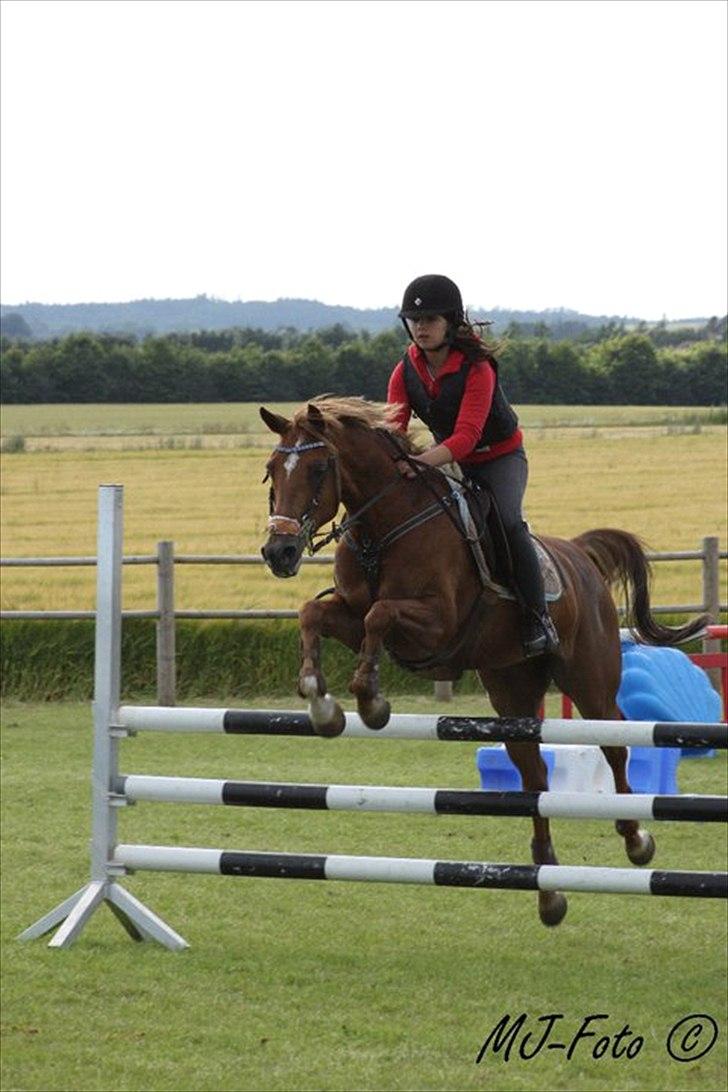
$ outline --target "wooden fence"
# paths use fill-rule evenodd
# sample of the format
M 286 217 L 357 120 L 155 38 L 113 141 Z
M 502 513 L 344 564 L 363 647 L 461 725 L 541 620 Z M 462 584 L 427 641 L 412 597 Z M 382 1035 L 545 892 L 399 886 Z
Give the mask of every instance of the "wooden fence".
M 157 698 L 160 706 L 174 705 L 176 693 L 176 653 L 175 624 L 177 619 L 266 619 L 297 618 L 297 610 L 254 609 L 248 610 L 175 609 L 175 569 L 177 565 L 259 565 L 263 562 L 259 555 L 176 555 L 172 541 L 160 541 L 155 554 L 126 556 L 123 560 L 124 565 L 155 565 L 157 570 L 157 598 L 155 607 L 147 610 L 129 610 L 123 612 L 123 618 L 151 618 L 157 621 Z M 650 562 L 679 561 L 700 561 L 702 573 L 702 601 L 686 604 L 654 605 L 654 614 L 674 614 L 707 613 L 713 623 L 719 623 L 721 612 L 728 612 L 728 604 L 719 603 L 720 561 L 728 558 L 728 552 L 720 550 L 717 536 L 707 536 L 702 539 L 701 548 L 695 551 L 673 551 L 648 553 Z M 97 565 L 95 556 L 79 557 L 33 557 L 0 559 L 0 567 L 68 567 Z M 69 611 L 5 610 L 0 612 L 1 620 L 95 619 L 95 611 Z M 703 654 L 711 654 L 720 651 L 720 641 L 707 633 L 703 640 Z M 451 683 L 435 683 L 435 696 L 446 701 L 451 695 Z M 303 558 L 305 564 L 332 565 L 333 554 Z

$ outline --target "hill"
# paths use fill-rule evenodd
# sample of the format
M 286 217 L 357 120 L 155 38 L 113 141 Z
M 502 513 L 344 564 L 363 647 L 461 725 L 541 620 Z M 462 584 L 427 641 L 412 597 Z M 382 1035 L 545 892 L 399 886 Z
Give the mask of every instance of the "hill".
M 11 327 L 18 319 L 10 320 L 10 315 L 22 318 L 33 338 L 48 338 L 83 331 L 132 335 L 138 337 L 176 332 L 228 329 L 234 327 L 274 331 L 289 328 L 301 331 L 329 328 L 338 324 L 353 331 L 366 331 L 375 334 L 391 328 L 398 323 L 396 308 L 363 309 L 325 304 L 308 299 L 279 299 L 275 301 L 228 301 L 201 295 L 190 299 L 145 299 L 121 303 L 58 304 L 26 303 L 0 306 L 3 327 Z M 622 316 L 588 316 L 566 308 L 541 311 L 518 311 L 495 308 L 487 311 L 480 309 L 471 312 L 472 318 L 486 318 L 493 322 L 495 333 L 503 332 L 512 323 L 530 327 L 546 326 L 556 336 L 567 337 L 577 335 L 587 329 L 613 323 L 634 326 L 639 320 Z M 686 324 L 701 324 L 706 320 L 686 320 Z

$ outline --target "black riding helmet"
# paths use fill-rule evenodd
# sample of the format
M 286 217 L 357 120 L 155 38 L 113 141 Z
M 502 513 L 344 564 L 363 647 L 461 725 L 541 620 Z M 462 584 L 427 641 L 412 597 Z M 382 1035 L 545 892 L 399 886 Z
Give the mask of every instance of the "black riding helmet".
M 464 307 L 459 287 L 445 275 L 431 274 L 421 276 L 412 281 L 405 290 L 399 316 L 408 333 L 407 319 L 413 319 L 419 316 L 441 316 L 447 319 L 450 331 L 454 331 L 465 320 Z

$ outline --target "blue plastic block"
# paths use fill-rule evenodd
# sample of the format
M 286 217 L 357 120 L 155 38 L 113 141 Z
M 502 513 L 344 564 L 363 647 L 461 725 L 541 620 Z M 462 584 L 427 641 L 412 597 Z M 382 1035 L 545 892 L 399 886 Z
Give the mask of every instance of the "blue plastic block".
M 500 746 L 478 747 L 476 754 L 476 764 L 479 772 L 482 789 L 492 791 L 520 791 L 522 787 L 520 774 L 512 763 L 504 747 Z M 549 780 L 552 776 L 555 760 L 553 748 L 541 747 L 541 756 L 546 764 Z
M 676 777 L 680 754 L 680 748 L 631 747 L 629 754 L 627 775 L 630 786 L 635 793 L 663 794 L 673 795 L 679 793 Z
M 630 747 L 627 773 L 632 792 L 673 795 L 679 792 L 676 777 L 680 751 L 676 748 Z M 521 791 L 520 775 L 508 756 L 505 746 L 478 747 L 476 754 L 476 763 L 480 778 L 480 789 L 492 791 Z M 591 765 L 578 756 L 579 748 L 564 747 L 559 760 L 565 766 L 559 765 L 561 784 L 565 775 L 568 782 L 566 787 L 576 791 L 594 791 L 590 779 L 590 773 L 583 774 L 584 768 L 591 772 Z M 541 754 L 547 766 L 548 779 L 551 786 L 557 759 L 557 747 L 541 746 Z
M 617 698 L 617 703 L 625 719 L 664 722 L 719 722 L 721 718 L 721 701 L 704 671 L 692 662 L 687 655 L 676 649 L 640 645 L 624 639 L 621 643 L 622 653 L 622 679 Z M 714 750 L 707 748 L 682 748 L 682 757 L 696 757 L 714 755 Z

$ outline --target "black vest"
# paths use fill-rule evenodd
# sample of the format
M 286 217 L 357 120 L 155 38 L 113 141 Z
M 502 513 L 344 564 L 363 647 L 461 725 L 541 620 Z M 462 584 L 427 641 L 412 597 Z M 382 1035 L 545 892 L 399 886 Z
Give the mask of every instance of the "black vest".
M 438 443 L 453 434 L 472 361 L 465 360 L 458 371 L 446 375 L 442 381 L 440 392 L 435 399 L 429 398 L 423 383 L 409 357 L 409 353 L 405 353 L 402 361 L 406 389 L 410 406 L 415 415 L 426 424 Z M 508 402 L 498 379 L 498 365 L 494 358 L 488 356 L 487 360 L 495 372 L 496 382 L 492 405 L 474 452 L 484 452 L 494 444 L 510 438 L 518 428 L 518 417 Z

